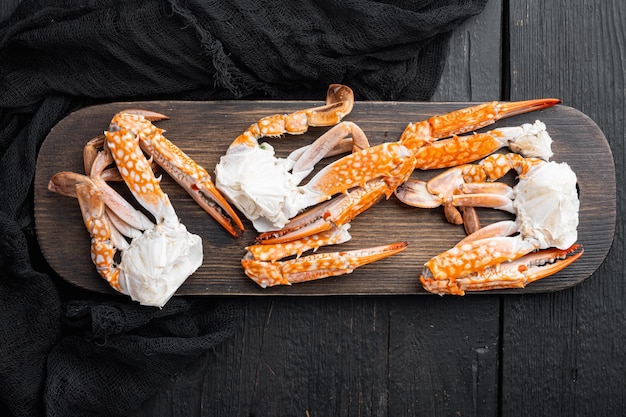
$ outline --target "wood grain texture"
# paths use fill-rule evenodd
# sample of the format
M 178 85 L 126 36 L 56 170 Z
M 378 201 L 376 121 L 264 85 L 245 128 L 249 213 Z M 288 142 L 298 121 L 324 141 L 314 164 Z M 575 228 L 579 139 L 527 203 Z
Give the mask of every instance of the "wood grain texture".
M 450 225 L 445 221 L 442 209 L 422 210 L 405 206 L 394 198 L 382 201 L 352 222 L 351 233 L 354 239 L 339 247 L 324 248 L 319 251 L 349 250 L 401 241 L 409 241 L 409 248 L 402 253 L 359 269 L 349 275 L 290 286 L 262 289 L 245 276 L 240 264 L 246 245 L 253 243 L 255 233 L 250 223 L 246 222 L 247 231 L 241 239 L 233 239 L 188 196 L 183 189 L 168 178 L 161 182 L 180 218 L 190 231 L 202 236 L 205 256 L 203 264 L 180 288 L 178 295 L 247 295 L 424 294 L 418 279 L 422 266 L 427 260 L 453 246 L 464 236 L 463 227 Z M 166 136 L 211 172 L 233 137 L 264 115 L 292 111 L 320 104 L 309 102 L 171 102 L 116 103 L 91 107 L 77 111 L 54 127 L 44 143 L 39 155 L 35 185 L 35 214 L 38 238 L 43 254 L 52 268 L 62 277 L 77 286 L 98 291 L 110 291 L 95 271 L 89 255 L 89 234 L 85 231 L 76 200 L 50 192 L 46 187 L 50 176 L 61 171 L 81 172 L 83 143 L 106 128 L 110 117 L 121 109 L 139 107 L 167 114 L 172 119 L 158 123 L 167 131 Z M 518 125 L 540 119 L 546 124 L 553 139 L 554 161 L 568 161 L 577 174 L 581 198 L 579 241 L 587 251 L 580 261 L 560 273 L 522 289 L 511 290 L 506 292 L 541 292 L 566 288 L 584 280 L 601 264 L 611 243 L 615 223 L 614 196 L 615 188 L 611 154 L 605 139 L 593 121 L 571 107 L 557 107 L 501 121 L 495 126 Z M 358 102 L 348 119 L 357 123 L 367 134 L 372 145 L 399 138 L 408 121 L 416 121 L 464 107 L 470 103 L 419 103 Z M 324 130 L 314 129 L 309 134 L 272 141 L 279 156 L 286 156 L 289 151 L 312 142 Z M 480 214 L 484 224 L 508 218 L 507 214 L 485 210 Z M 440 171 L 415 172 L 413 177 L 431 177 Z M 605 175 L 597 176 L 597 166 L 605 167 Z M 602 211 L 595 201 L 607 201 Z M 59 245 L 58 236 L 63 236 L 64 245 Z
M 246 298 L 247 310 L 244 321 L 234 337 L 207 354 L 203 360 L 173 379 L 171 386 L 145 404 L 136 415 L 179 416 L 182 401 L 188 410 L 201 410 L 192 415 L 219 416 L 259 416 L 269 414 L 283 416 L 359 416 L 363 415 L 400 416 L 434 415 L 444 410 L 446 414 L 497 416 L 498 390 L 499 296 L 456 298 L 398 296 L 394 297 L 339 297 L 284 297 Z M 205 376 L 202 383 L 194 386 L 200 373 Z
M 498 400 L 499 304 L 497 296 L 491 296 L 448 299 L 437 297 L 416 301 L 414 297 L 398 297 L 393 300 L 390 311 L 391 327 L 389 333 L 389 415 L 418 416 L 438 415 L 439 410 L 449 410 L 448 415 L 496 416 Z
M 482 13 L 469 19 L 452 34 L 449 45 L 449 55 L 439 84 L 436 91 L 431 100 L 435 102 L 446 101 L 488 101 L 500 98 L 501 90 L 501 25 L 502 1 L 488 1 Z
M 565 104 L 579 109 L 591 117 L 603 131 L 611 147 L 616 166 L 617 198 L 617 225 L 612 247 L 605 261 L 591 277 L 581 285 L 558 293 L 518 297 L 504 297 L 503 328 L 502 415 L 513 416 L 544 415 L 564 416 L 623 415 L 626 404 L 625 389 L 626 383 L 626 352 L 620 347 L 626 337 L 626 329 L 624 272 L 626 268 L 624 215 L 626 208 L 624 186 L 626 105 L 625 101 L 626 7 L 622 0 L 596 2 L 581 0 L 550 2 L 527 0 L 511 3 L 511 98 L 516 99 L 545 94 L 562 98 Z M 603 199 L 595 202 L 601 208 L 612 205 Z M 597 176 L 605 176 L 603 168 L 598 167 Z

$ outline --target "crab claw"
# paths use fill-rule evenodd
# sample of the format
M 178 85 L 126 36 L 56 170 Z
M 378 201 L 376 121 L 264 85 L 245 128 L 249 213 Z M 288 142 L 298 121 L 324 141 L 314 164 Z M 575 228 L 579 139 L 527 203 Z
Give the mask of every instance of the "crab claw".
M 226 230 L 234 237 L 240 237 L 244 229 L 243 224 L 234 210 L 225 199 L 210 180 L 206 180 L 200 183 L 193 183 L 189 185 L 182 182 L 180 183 L 198 204 Z
M 499 103 L 497 107 L 498 111 L 498 115 L 497 120 L 506 117 L 510 117 L 526 113 L 545 109 L 561 103 L 561 100 L 556 98 L 543 98 L 539 99 L 534 99 L 511 102 Z
M 334 276 L 351 273 L 354 269 L 398 253 L 406 249 L 408 242 L 398 242 L 388 245 L 358 250 L 329 253 L 315 254 L 281 262 L 266 262 L 254 259 L 250 251 L 241 261 L 246 275 L 262 287 L 281 285 L 288 285 Z
M 482 128 L 504 118 L 506 118 L 548 108 L 561 103 L 561 100 L 554 98 L 543 98 L 539 99 L 535 99 L 511 102 L 493 102 L 485 103 L 461 109 L 442 115 L 432 117 L 425 121 L 429 126 L 431 136 L 437 138 L 443 138 L 459 133 L 463 133 Z M 409 125 L 405 133 L 409 133 L 411 125 Z
M 160 113 L 148 110 L 140 109 L 127 109 L 122 112 L 141 116 L 147 120 L 152 122 L 153 121 L 169 120 L 170 119 L 167 115 Z
M 170 176 L 185 189 L 196 202 L 228 232 L 235 237 L 240 236 L 244 229 L 243 224 L 234 210 L 214 185 L 208 172 L 163 135 L 164 130 L 153 125 L 150 121 L 169 119 L 166 115 L 152 111 L 132 109 L 118 113 L 113 119 L 110 129 L 114 135 L 124 131 L 129 131 L 136 135 L 143 151 L 150 155 L 157 164 L 167 171 Z
M 569 266 L 583 255 L 584 251 L 582 245 L 575 244 L 566 249 L 553 248 L 536 251 L 509 262 L 505 262 L 485 268 L 483 271 L 472 273 L 456 279 L 435 279 L 429 268 L 425 267 L 420 279 L 425 289 L 433 293 L 442 295 L 447 294 L 464 295 L 466 291 L 480 291 L 497 289 L 523 288 L 528 284 L 554 274 Z

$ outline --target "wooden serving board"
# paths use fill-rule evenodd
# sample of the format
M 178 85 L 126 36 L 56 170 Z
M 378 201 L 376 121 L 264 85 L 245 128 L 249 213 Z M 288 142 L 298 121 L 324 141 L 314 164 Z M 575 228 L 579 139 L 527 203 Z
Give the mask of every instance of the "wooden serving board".
M 172 119 L 159 122 L 169 138 L 211 173 L 233 139 L 259 118 L 276 113 L 286 113 L 323 104 L 319 102 L 272 101 L 231 101 L 205 102 L 151 101 L 106 104 L 82 109 L 68 116 L 53 128 L 43 144 L 38 158 L 35 185 L 35 216 L 39 244 L 47 262 L 64 279 L 82 288 L 100 292 L 113 292 L 97 273 L 90 259 L 90 238 L 82 222 L 77 200 L 47 191 L 47 183 L 51 176 L 60 171 L 82 172 L 82 149 L 87 140 L 102 133 L 115 113 L 127 108 L 143 108 L 167 114 Z M 326 251 L 357 249 L 399 241 L 409 241 L 409 248 L 402 253 L 358 269 L 352 274 L 289 286 L 262 289 L 244 275 L 240 262 L 245 246 L 251 244 L 256 234 L 248 221 L 243 221 L 247 229 L 242 238 L 232 238 L 209 216 L 165 173 L 162 184 L 180 218 L 190 231 L 203 237 L 204 263 L 179 289 L 178 295 L 351 295 L 427 294 L 418 279 L 425 261 L 451 247 L 464 237 L 463 228 L 445 222 L 442 209 L 417 209 L 403 205 L 395 197 L 382 201 L 352 222 L 352 240 L 340 246 L 320 249 Z M 557 274 L 532 284 L 523 289 L 505 290 L 497 293 L 528 293 L 553 291 L 576 285 L 590 276 L 603 261 L 613 240 L 616 215 L 616 191 L 614 161 L 606 138 L 594 122 L 577 110 L 561 105 L 552 108 L 499 121 L 495 126 L 511 126 L 542 120 L 553 138 L 554 161 L 568 161 L 578 177 L 581 202 L 579 240 L 586 252 L 579 261 Z M 356 102 L 353 112 L 345 119 L 359 124 L 373 144 L 397 140 L 407 124 L 470 105 L 465 103 Z M 314 127 L 308 134 L 269 140 L 279 156 L 286 156 L 291 150 L 309 143 L 327 129 Z M 491 210 L 479 210 L 483 224 L 505 219 L 511 215 Z M 414 172 L 414 177 L 429 178 L 438 172 Z M 514 183 L 513 176 L 505 181 Z

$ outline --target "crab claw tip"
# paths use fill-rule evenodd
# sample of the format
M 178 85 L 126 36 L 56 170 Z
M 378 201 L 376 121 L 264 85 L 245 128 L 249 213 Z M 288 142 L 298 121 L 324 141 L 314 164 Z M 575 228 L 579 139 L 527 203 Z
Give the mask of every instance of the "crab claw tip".
M 498 119 L 514 116 L 543 109 L 548 108 L 561 103 L 561 100 L 556 98 L 544 98 L 540 99 L 535 99 L 511 102 L 503 103 L 498 103 Z
M 143 116 L 147 120 L 151 121 L 170 120 L 169 116 L 156 112 L 148 110 L 138 109 L 126 109 L 120 113 L 125 113 Z

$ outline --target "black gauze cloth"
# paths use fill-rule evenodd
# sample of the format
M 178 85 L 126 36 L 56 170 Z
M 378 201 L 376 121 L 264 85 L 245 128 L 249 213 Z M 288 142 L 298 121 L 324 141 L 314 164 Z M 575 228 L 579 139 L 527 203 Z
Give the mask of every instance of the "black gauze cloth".
M 11 416 L 127 415 L 186 366 L 235 332 L 243 314 L 237 299 L 189 298 L 175 297 L 162 310 L 140 306 L 123 297 L 97 295 L 68 286 L 48 268 L 37 246 L 33 215 L 33 182 L 37 153 L 49 130 L 70 112 L 87 105 L 116 101 L 155 99 L 208 100 L 242 98 L 302 99 L 323 100 L 329 83 L 345 83 L 354 89 L 357 100 L 427 100 L 433 94 L 443 69 L 450 34 L 464 19 L 481 11 L 487 0 L 395 1 L 304 1 L 96 0 L 23 0 L 14 14 L 0 24 L 0 356 L 0 414 Z

